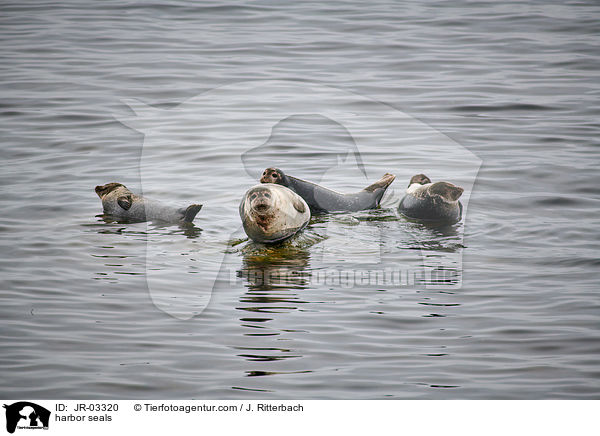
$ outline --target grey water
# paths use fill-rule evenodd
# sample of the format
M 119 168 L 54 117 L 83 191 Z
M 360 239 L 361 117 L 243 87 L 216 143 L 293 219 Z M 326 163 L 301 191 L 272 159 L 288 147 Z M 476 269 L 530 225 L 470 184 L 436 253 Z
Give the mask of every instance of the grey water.
M 600 399 L 600 176 L 600 64 L 599 5 L 594 2 L 391 1 L 343 2 L 107 2 L 64 1 L 3 2 L 0 6 L 0 278 L 0 396 L 7 398 L 382 399 Z M 379 210 L 314 216 L 303 234 L 273 248 L 251 243 L 241 232 L 237 204 L 267 166 L 278 166 L 292 175 L 347 192 L 361 189 L 388 171 L 398 176 Z M 205 204 L 192 226 L 116 222 L 104 217 L 94 186 L 115 181 L 166 202 Z M 429 226 L 403 218 L 394 209 L 411 176 L 418 173 L 464 186 L 465 217 L 454 226 Z M 414 281 L 361 282 L 357 275 L 373 270 L 413 274 Z M 355 281 L 319 280 L 331 270 L 353 275 Z

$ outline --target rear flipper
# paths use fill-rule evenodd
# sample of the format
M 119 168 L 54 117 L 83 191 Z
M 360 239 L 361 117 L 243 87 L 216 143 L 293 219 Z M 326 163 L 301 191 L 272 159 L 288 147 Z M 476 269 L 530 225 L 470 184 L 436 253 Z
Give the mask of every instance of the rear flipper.
M 201 204 L 192 204 L 185 209 L 184 214 L 183 221 L 186 222 L 192 222 L 199 211 L 201 210 L 202 206 Z
M 382 178 L 365 188 L 362 190 L 369 192 L 373 192 L 377 190 L 377 189 L 381 189 L 385 190 L 395 179 L 395 175 L 388 173 L 386 173 Z
M 438 195 L 444 199 L 449 202 L 453 202 L 458 200 L 462 194 L 464 190 L 463 188 L 457 186 L 447 182 L 436 182 L 429 187 L 429 191 L 431 194 Z

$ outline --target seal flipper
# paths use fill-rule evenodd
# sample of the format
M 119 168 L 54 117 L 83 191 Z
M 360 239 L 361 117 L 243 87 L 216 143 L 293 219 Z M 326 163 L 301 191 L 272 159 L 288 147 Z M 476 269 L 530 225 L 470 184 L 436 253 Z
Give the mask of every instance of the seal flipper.
M 395 175 L 394 175 L 390 173 L 385 173 L 383 177 L 377 181 L 362 190 L 369 192 L 373 192 L 376 190 L 381 188 L 385 190 L 395 179 Z
M 458 200 L 463 193 L 464 189 L 447 182 L 436 182 L 431 185 L 428 190 L 431 194 L 438 195 L 447 201 L 452 202 Z
M 304 203 L 297 198 L 294 198 L 293 203 L 294 208 L 300 213 L 304 213 L 306 209 Z
M 199 211 L 201 210 L 202 206 L 201 204 L 193 204 L 189 206 L 188 206 L 183 213 L 184 213 L 183 221 L 186 222 L 192 222 Z
M 126 210 L 126 211 L 130 209 L 132 204 L 132 199 L 130 195 L 126 196 L 122 196 L 117 199 L 117 202 L 122 209 Z

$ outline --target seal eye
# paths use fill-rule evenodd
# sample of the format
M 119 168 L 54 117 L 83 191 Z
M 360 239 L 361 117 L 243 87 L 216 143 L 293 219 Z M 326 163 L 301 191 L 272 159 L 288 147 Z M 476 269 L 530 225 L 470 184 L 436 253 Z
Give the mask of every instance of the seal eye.
M 251 201 L 252 200 L 256 199 L 257 195 L 258 194 L 252 194 L 250 197 Z
M 264 193 L 264 197 L 268 199 L 272 198 L 270 197 L 272 196 L 268 193 Z
M 278 174 L 276 173 L 274 173 L 273 172 L 272 177 L 276 179 L 278 176 Z

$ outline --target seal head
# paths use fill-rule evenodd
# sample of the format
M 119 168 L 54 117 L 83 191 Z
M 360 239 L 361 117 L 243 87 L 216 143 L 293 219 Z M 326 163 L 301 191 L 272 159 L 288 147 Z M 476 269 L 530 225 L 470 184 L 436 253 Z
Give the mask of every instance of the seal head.
M 120 187 L 124 187 L 124 185 L 120 183 L 117 183 L 113 182 L 104 185 L 100 185 L 95 187 L 95 191 L 98 196 L 102 199 L 103 197 L 116 189 Z
M 431 183 L 431 181 L 426 175 L 422 174 L 418 174 L 414 176 L 413 176 L 410 181 L 408 186 L 410 187 L 414 183 L 418 184 L 423 185 Z
M 247 191 L 240 204 L 239 211 L 246 234 L 252 239 L 258 242 L 269 243 L 281 241 L 290 237 L 307 225 L 310 218 L 310 212 L 307 204 L 297 194 L 283 186 L 269 183 L 254 186 Z
M 260 183 L 270 183 L 282 185 L 288 187 L 288 183 L 287 176 L 283 172 L 283 171 L 277 168 L 270 167 L 270 168 L 265 169 L 260 180 Z

